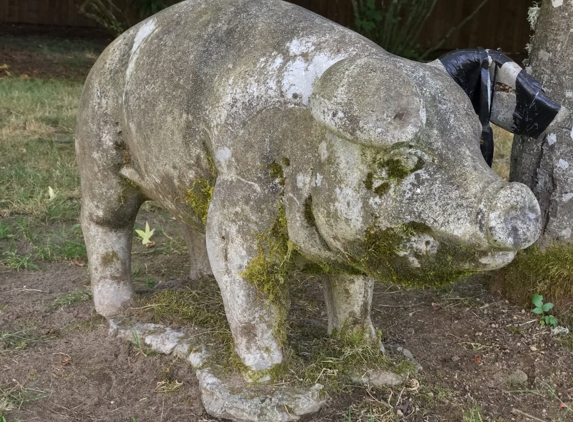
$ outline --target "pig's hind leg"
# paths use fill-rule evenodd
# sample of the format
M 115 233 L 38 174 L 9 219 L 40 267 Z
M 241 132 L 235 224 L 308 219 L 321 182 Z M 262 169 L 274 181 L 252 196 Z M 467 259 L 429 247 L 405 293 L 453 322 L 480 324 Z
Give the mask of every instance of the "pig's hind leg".
M 81 223 L 88 257 L 91 282 L 96 311 L 103 316 L 109 317 L 120 312 L 121 306 L 130 299 L 134 291 L 131 279 L 131 245 L 134 221 L 140 206 L 145 199 L 137 186 L 119 174 L 121 168 L 129 163 L 129 153 L 122 137 L 116 107 L 119 102 L 111 81 L 104 80 L 91 76 L 86 84 L 80 105 L 76 137 L 76 151 L 80 171 L 82 196 Z M 92 72 L 92 74 L 106 75 L 110 72 Z

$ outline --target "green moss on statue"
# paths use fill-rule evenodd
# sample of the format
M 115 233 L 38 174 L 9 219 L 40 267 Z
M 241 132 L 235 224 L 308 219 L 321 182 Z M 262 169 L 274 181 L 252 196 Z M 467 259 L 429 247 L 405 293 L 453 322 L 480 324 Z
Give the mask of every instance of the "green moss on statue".
M 276 179 L 278 183 L 280 186 L 284 186 L 285 182 L 284 174 L 283 169 L 281 165 L 275 162 L 273 163 L 268 165 L 269 171 L 269 175 L 271 179 Z
M 364 255 L 358 266 L 367 274 L 377 279 L 411 287 L 443 287 L 471 274 L 476 271 L 466 269 L 468 263 L 476 260 L 476 254 L 468 248 L 452 245 L 440 241 L 436 254 L 405 252 L 404 245 L 413 236 L 431 233 L 431 229 L 422 223 L 412 222 L 395 227 L 381 230 L 371 226 L 366 232 L 363 245 Z M 419 262 L 419 267 L 412 265 L 411 256 Z
M 282 204 L 280 204 L 278 215 L 274 223 L 266 232 L 257 234 L 258 242 L 258 254 L 250 261 L 245 270 L 241 274 L 249 283 L 256 287 L 259 292 L 264 295 L 267 301 L 275 306 L 278 312 L 278 322 L 275 332 L 278 341 L 284 345 L 286 341 L 286 312 L 290 305 L 288 280 L 296 268 L 295 259 L 298 254 L 294 245 L 288 238 L 286 217 Z
M 194 181 L 191 187 L 185 194 L 185 198 L 187 202 L 199 219 L 206 225 L 208 211 L 214 188 L 217 177 L 217 172 L 212 158 L 207 152 L 206 154 L 207 158 L 209 175 L 204 178 L 200 178 Z
M 383 160 L 381 158 L 377 165 L 379 170 L 385 170 L 385 174 L 387 179 L 374 188 L 375 176 L 373 172 L 368 172 L 366 177 L 363 182 L 366 189 L 373 191 L 377 196 L 382 196 L 389 191 L 393 183 L 395 184 L 401 182 L 406 177 L 412 173 L 421 169 L 422 169 L 425 163 L 422 158 L 418 158 L 415 166 L 411 168 L 400 159 L 394 158 Z

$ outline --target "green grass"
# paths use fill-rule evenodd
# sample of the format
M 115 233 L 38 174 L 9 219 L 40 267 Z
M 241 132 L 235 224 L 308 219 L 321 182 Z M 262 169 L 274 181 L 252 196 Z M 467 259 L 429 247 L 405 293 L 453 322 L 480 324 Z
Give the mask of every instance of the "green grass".
M 91 292 L 84 290 L 77 290 L 70 293 L 60 297 L 54 301 L 53 306 L 56 308 L 60 308 L 68 306 L 74 304 L 83 302 L 92 298 Z
M 57 331 L 49 334 L 43 334 L 35 328 L 24 328 L 17 331 L 6 331 L 4 332 L 0 331 L 0 355 L 6 351 L 11 350 L 23 350 L 34 346 L 37 344 L 51 341 L 61 336 Z
M 73 133 L 75 129 L 75 116 L 82 83 L 63 80 L 4 78 L 0 80 L 0 186 L 0 214 L 4 217 L 0 227 L 0 263 L 9 269 L 35 269 L 39 260 L 85 259 L 85 249 L 77 221 L 79 213 L 79 179 L 73 142 Z M 50 198 L 49 187 L 55 194 Z
M 463 422 L 483 422 L 483 418 L 481 412 L 481 408 L 476 404 L 474 404 L 470 410 L 464 412 Z
M 6 421 L 7 420 L 4 413 L 9 411 L 21 409 L 24 404 L 28 402 L 39 400 L 47 395 L 45 392 L 33 387 L 25 387 L 16 381 L 14 386 L 0 386 L 0 422 Z

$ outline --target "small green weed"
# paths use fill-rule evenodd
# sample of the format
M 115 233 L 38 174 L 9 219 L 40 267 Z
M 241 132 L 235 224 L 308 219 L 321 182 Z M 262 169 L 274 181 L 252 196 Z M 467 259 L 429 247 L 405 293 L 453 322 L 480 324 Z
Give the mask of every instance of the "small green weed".
M 19 410 L 25 403 L 41 399 L 47 395 L 45 392 L 35 388 L 29 387 L 25 387 L 14 380 L 17 385 L 10 387 L 0 387 L 0 414 L 5 421 L 4 413 L 14 410 Z M 3 422 L 1 418 L 0 422 Z
M 132 330 L 133 342 L 134 345 L 138 352 L 139 353 L 144 356 L 152 356 L 156 354 L 155 350 L 149 349 L 144 349 L 143 345 L 141 344 L 139 336 L 136 330 Z
M 538 294 L 534 294 L 532 299 L 532 303 L 536 306 L 532 311 L 534 313 L 541 316 L 540 323 L 542 325 L 550 325 L 554 327 L 558 325 L 557 319 L 552 315 L 547 315 L 547 312 L 551 310 L 554 306 L 552 302 L 543 303 L 543 296 Z
M 560 345 L 565 348 L 573 352 L 573 333 L 569 333 L 567 336 L 560 340 Z
M 0 332 L 0 355 L 3 351 L 13 349 L 20 350 L 29 348 L 36 344 L 49 341 L 59 337 L 59 333 L 55 332 L 47 335 L 40 333 L 33 329 L 21 329 L 23 330 L 8 332 Z
M 155 229 L 150 229 L 149 223 L 147 221 L 145 224 L 145 231 L 137 229 L 135 231 L 142 241 L 142 244 L 148 247 L 154 246 L 154 242 L 150 240 L 153 235 L 155 231 Z
M 482 412 L 480 407 L 476 404 L 474 404 L 470 410 L 464 412 L 463 422 L 483 422 L 483 418 L 481 412 Z
M 0 262 L 10 269 L 13 269 L 18 271 L 23 270 L 37 270 L 40 268 L 35 264 L 33 263 L 29 255 L 26 256 L 20 255 L 14 251 L 7 251 L 3 253 L 3 257 Z
M 55 300 L 52 307 L 59 308 L 68 306 L 72 304 L 83 302 L 91 299 L 92 297 L 91 292 L 84 290 L 77 290 Z
M 157 284 L 152 278 L 148 277 L 146 280 L 145 285 L 146 283 L 146 287 L 151 288 L 152 288 Z
M 0 240 L 12 237 L 14 236 L 11 233 L 10 227 L 2 222 L 0 222 Z

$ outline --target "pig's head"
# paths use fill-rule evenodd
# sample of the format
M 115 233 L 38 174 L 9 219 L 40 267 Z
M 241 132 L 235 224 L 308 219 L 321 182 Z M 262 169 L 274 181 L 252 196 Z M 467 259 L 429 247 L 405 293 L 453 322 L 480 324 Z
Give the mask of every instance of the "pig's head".
M 503 182 L 485 163 L 479 148 L 481 125 L 467 96 L 442 67 L 417 63 L 390 56 L 346 59 L 330 67 L 315 84 L 310 106 L 313 115 L 327 130 L 319 149 L 316 182 L 311 192 L 316 228 L 331 250 L 358 270 L 381 279 L 409 284 L 434 285 L 448 283 L 469 272 L 496 269 L 510 262 L 517 251 L 531 245 L 540 235 L 540 209 L 535 197 L 524 184 Z

